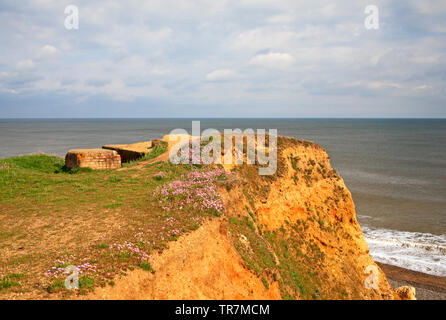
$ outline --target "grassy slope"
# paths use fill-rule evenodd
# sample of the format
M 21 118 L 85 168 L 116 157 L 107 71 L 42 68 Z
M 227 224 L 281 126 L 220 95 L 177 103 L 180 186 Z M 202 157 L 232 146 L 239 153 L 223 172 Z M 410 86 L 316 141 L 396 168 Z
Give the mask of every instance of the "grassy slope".
M 24 297 L 47 296 L 55 291 L 62 295 L 72 294 L 64 289 L 63 280 L 67 275 L 52 276 L 57 270 L 71 264 L 84 266 L 80 281 L 81 294 L 97 285 L 113 285 L 113 277 L 135 267 L 140 267 L 150 272 L 152 260 L 141 264 L 141 255 L 138 250 L 147 254 L 162 250 L 168 246 L 168 241 L 174 240 L 181 234 L 197 228 L 205 214 L 184 208 L 180 213 L 160 209 L 153 194 L 157 187 L 175 179 L 192 170 L 189 166 L 176 166 L 163 162 L 141 165 L 136 169 L 129 166 L 123 170 L 105 171 L 80 170 L 74 173 L 63 170 L 63 159 L 45 155 L 33 155 L 0 160 L 0 254 L 0 298 L 21 293 Z M 44 275 L 49 269 L 52 275 Z

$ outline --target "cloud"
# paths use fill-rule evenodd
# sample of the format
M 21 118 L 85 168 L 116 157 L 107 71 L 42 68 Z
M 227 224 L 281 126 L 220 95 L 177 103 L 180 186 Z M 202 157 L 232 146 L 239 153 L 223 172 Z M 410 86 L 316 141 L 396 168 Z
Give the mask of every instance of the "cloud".
M 44 45 L 39 51 L 37 55 L 38 58 L 46 58 L 59 54 L 60 52 L 57 48 L 51 45 Z
M 206 80 L 209 81 L 213 82 L 220 81 L 227 81 L 233 79 L 235 76 L 236 78 L 236 73 L 234 71 L 227 69 L 219 69 L 211 72 L 206 75 Z
M 22 70 L 30 69 L 34 68 L 35 65 L 33 61 L 29 59 L 25 60 L 24 60 L 17 62 L 16 67 L 17 69 Z
M 83 116 L 94 115 L 114 116 L 124 109 L 130 115 L 161 116 L 165 110 L 177 110 L 166 115 L 199 115 L 248 116 L 254 113 L 258 116 L 297 116 L 304 115 L 373 116 L 422 114 L 426 116 L 446 115 L 446 65 L 442 62 L 446 60 L 446 3 L 435 0 L 417 1 L 375 0 L 380 10 L 380 30 L 367 31 L 364 27 L 366 0 L 350 2 L 344 1 L 255 0 L 195 1 L 155 0 L 151 1 L 135 0 L 124 2 L 112 0 L 106 2 L 95 0 L 79 2 L 79 30 L 66 30 L 64 26 L 64 3 L 53 0 L 23 0 L 2 5 L 0 36 L 0 118 L 12 113 L 28 116 L 50 113 L 46 106 L 57 101 L 61 112 L 73 101 L 85 104 Z M 22 102 L 26 97 L 34 108 L 24 109 Z
M 295 59 L 288 53 L 284 53 L 270 52 L 271 53 L 261 54 L 257 55 L 250 60 L 248 64 L 255 66 L 268 68 L 273 69 L 282 69 L 289 68 L 293 64 Z
M 302 35 L 288 27 L 267 27 L 261 27 L 245 31 L 239 34 L 232 45 L 234 49 L 257 51 L 267 49 L 282 49 L 293 43 L 297 43 Z

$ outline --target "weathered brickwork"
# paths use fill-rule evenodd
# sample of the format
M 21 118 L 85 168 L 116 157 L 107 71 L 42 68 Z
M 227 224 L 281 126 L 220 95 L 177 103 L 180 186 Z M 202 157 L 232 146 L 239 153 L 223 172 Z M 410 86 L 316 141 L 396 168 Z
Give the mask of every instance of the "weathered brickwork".
M 121 158 L 119 154 L 115 151 L 111 150 L 99 149 L 73 149 L 68 152 L 65 158 L 65 163 L 68 168 L 89 168 L 97 170 L 100 169 L 113 169 L 121 167 Z

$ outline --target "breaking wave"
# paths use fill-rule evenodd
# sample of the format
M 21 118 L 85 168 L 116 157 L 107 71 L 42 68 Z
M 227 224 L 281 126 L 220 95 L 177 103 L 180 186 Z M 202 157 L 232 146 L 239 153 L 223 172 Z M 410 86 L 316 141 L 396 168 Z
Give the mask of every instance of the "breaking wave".
M 375 260 L 379 262 L 393 265 L 412 270 L 439 276 L 446 276 L 446 235 L 435 235 L 426 233 L 408 232 L 383 229 L 374 229 L 363 226 L 363 232 L 369 247 L 371 256 Z

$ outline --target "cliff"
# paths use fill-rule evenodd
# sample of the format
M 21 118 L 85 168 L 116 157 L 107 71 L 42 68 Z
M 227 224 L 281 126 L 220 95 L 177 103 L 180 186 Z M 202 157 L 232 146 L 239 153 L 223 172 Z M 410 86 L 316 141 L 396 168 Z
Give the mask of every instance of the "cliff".
M 383 273 L 369 255 L 369 251 L 356 217 L 354 204 L 350 193 L 343 180 L 330 165 L 330 159 L 324 149 L 316 144 L 289 138 L 279 137 L 278 144 L 278 169 L 276 175 L 262 177 L 255 174 L 255 169 L 245 165 L 235 170 L 244 183 L 236 184 L 231 190 L 224 193 L 227 205 L 227 213 L 230 221 L 234 218 L 241 222 L 233 230 L 231 237 L 234 244 L 240 254 L 256 273 L 271 283 L 278 282 L 282 298 L 325 299 L 392 299 L 392 290 Z M 371 288 L 370 270 L 377 270 L 376 289 Z M 274 257 L 274 261 L 269 261 L 265 256 L 266 250 Z M 244 235 L 250 242 L 243 244 Z M 370 284 L 367 289 L 366 280 Z
M 218 182 L 218 191 L 224 204 L 224 212 L 221 216 L 208 218 L 196 231 L 182 236 L 156 257 L 157 263 L 152 274 L 137 269 L 117 280 L 113 287 L 99 288 L 87 298 L 117 299 L 393 299 L 393 292 L 384 274 L 371 257 L 356 217 L 352 197 L 343 180 L 330 165 L 330 159 L 324 149 L 316 144 L 285 137 L 278 137 L 278 171 L 272 176 L 258 176 L 258 165 L 243 165 L 229 167 L 235 173 Z

